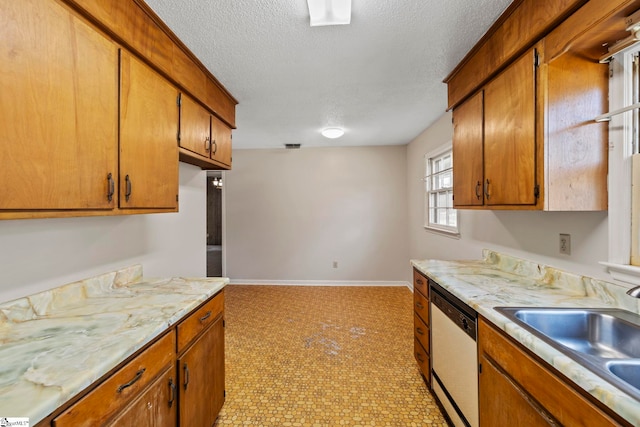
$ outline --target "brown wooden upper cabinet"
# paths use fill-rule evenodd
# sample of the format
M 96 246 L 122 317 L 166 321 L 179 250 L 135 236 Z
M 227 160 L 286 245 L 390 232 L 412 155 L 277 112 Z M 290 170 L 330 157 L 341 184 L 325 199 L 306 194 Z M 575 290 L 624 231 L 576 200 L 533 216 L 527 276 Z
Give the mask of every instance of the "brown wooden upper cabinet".
M 469 100 L 454 110 L 454 203 L 455 207 L 470 206 L 518 206 L 535 205 L 539 194 L 536 177 L 536 73 L 537 49 L 532 49 L 512 64 Z
M 449 86 L 449 104 L 453 109 L 454 207 L 471 209 L 515 209 L 565 211 L 594 211 L 607 209 L 608 127 L 606 123 L 595 123 L 594 118 L 608 110 L 608 65 L 599 62 L 600 56 L 606 53 L 606 46 L 626 36 L 624 18 L 640 8 L 640 0 L 612 0 L 564 1 L 557 10 L 546 9 L 532 0 L 523 0 L 514 3 L 446 80 Z M 525 37 L 519 37 L 520 32 L 511 32 L 508 28 L 530 28 Z M 506 44 L 516 55 L 500 51 Z M 488 54 L 494 51 L 503 53 L 497 56 Z M 482 72 L 472 73 L 474 67 Z
M 237 102 L 145 3 L 137 0 L 105 1 L 81 0 L 0 0 L 1 15 L 0 38 L 3 48 L 0 54 L 0 122 L 3 138 L 0 144 L 0 158 L 4 161 L 0 173 L 0 219 L 133 214 L 157 212 L 174 212 L 178 210 L 179 159 L 207 169 L 229 169 L 231 165 L 231 130 L 235 124 L 235 106 Z M 210 151 L 202 154 L 178 146 L 180 123 L 178 95 L 187 91 L 193 105 L 203 110 L 186 128 L 195 127 L 183 141 L 198 139 L 197 133 L 206 133 L 209 139 L 198 143 Z M 202 130 L 199 123 L 200 116 L 204 116 Z
M 95 31 L 56 2 L 37 0 L 12 1 L 2 0 L 0 6 L 2 11 L 0 67 L 2 90 L 0 97 L 0 127 L 2 131 L 0 181 L 0 207 L 3 217 L 21 217 L 14 211 L 71 209 L 82 210 L 109 210 L 118 205 L 114 193 L 118 170 L 117 135 L 118 65 L 118 49 L 116 45 Z
M 180 129 L 179 134 L 180 160 L 195 164 L 205 169 L 231 169 L 231 128 L 220 120 L 201 105 L 185 94 L 181 94 L 180 109 Z
M 120 139 L 120 207 L 133 208 L 178 208 L 178 154 L 176 145 L 178 125 L 178 92 L 175 87 L 145 64 L 126 51 L 121 51 Z

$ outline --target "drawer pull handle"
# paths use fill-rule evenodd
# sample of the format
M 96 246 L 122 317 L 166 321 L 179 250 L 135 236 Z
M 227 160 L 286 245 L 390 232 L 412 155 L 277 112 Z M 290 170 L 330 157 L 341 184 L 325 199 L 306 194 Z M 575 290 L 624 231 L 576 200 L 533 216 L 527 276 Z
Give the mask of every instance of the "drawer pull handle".
M 424 335 L 425 334 L 423 330 L 421 329 L 423 328 L 417 327 L 416 330 L 417 333 L 421 335 Z
M 186 362 L 183 367 L 184 373 L 184 389 L 186 390 L 190 380 L 190 372 Z
M 125 389 L 131 386 L 139 380 L 147 369 L 143 368 L 136 372 L 135 377 L 128 382 L 119 386 L 117 390 L 118 393 L 120 393 Z
M 417 359 L 420 363 L 424 363 L 424 359 L 423 359 L 421 354 L 420 353 L 416 353 L 416 357 Z
M 169 408 L 171 408 L 176 397 L 176 386 L 174 382 L 173 383 L 173 378 L 170 378 L 169 382 L 170 394 L 170 399 L 168 403 Z
M 108 191 L 107 198 L 110 203 L 113 199 L 113 196 L 115 192 L 115 182 L 112 173 L 109 173 L 107 177 L 108 183 Z
M 126 183 L 125 190 L 125 201 L 127 201 L 128 202 L 132 193 L 132 184 L 129 175 L 126 175 L 125 180 L 125 185 Z
M 424 307 L 420 302 L 416 302 L 416 306 L 419 310 L 423 310 L 424 308 Z
M 199 319 L 201 321 L 199 322 L 204 322 L 206 320 L 210 317 L 212 313 L 211 311 L 207 311 L 207 312 L 204 316 Z
M 421 279 L 417 279 L 416 282 L 418 285 L 423 285 L 424 283 Z

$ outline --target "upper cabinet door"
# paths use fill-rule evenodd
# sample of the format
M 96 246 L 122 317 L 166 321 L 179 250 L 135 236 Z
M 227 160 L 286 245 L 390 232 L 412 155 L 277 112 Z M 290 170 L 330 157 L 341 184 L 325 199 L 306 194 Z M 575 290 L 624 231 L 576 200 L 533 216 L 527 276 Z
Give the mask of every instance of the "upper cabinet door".
M 232 160 L 232 143 L 231 128 L 215 117 L 212 117 L 212 147 L 211 158 L 216 161 L 230 168 Z
M 117 129 L 118 59 L 117 46 L 76 18 L 56 2 L 37 0 L 0 0 L 1 19 L 0 32 L 0 79 L 3 83 L 0 95 L 0 156 L 2 163 L 0 170 L 0 210 L 109 209 L 115 207 L 117 195 L 108 196 L 117 176 Z
M 487 205 L 535 205 L 537 200 L 535 195 L 536 175 L 536 67 L 535 63 L 536 51 L 532 49 L 512 64 L 485 87 L 484 111 L 485 123 L 484 152 L 485 176 L 485 196 Z
M 178 127 L 178 91 L 166 80 L 141 61 L 125 51 L 121 51 L 120 142 L 120 208 L 177 208 L 179 174 L 178 169 L 178 147 L 177 143 Z
M 181 98 L 180 123 L 180 134 L 179 145 L 188 150 L 210 159 L 212 150 L 211 125 L 211 114 L 203 107 L 182 93 Z
M 479 206 L 484 204 L 483 189 L 483 136 L 483 92 L 481 91 L 453 110 L 453 168 L 454 182 L 453 186 L 454 198 L 454 207 L 465 206 Z

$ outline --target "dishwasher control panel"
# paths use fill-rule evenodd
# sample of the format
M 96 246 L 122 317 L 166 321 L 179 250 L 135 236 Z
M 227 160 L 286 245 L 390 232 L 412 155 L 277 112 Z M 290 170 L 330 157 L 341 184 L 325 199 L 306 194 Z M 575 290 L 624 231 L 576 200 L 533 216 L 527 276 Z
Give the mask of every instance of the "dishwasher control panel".
M 476 325 L 477 313 L 439 285 L 432 281 L 430 281 L 432 303 L 436 306 L 461 329 L 475 341 L 476 339 Z

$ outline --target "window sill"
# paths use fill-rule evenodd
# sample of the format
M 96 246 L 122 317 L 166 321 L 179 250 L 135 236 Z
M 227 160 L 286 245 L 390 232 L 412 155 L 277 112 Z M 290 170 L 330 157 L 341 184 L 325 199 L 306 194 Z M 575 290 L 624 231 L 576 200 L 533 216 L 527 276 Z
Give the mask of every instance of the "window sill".
M 448 230 L 444 229 L 426 226 L 423 228 L 427 231 L 442 235 L 448 237 L 456 239 L 460 239 L 461 237 L 459 231 Z
M 616 280 L 628 283 L 635 285 L 640 285 L 640 267 L 636 266 L 628 265 L 617 264 L 608 262 L 600 262 L 601 265 L 606 266 L 610 275 Z

